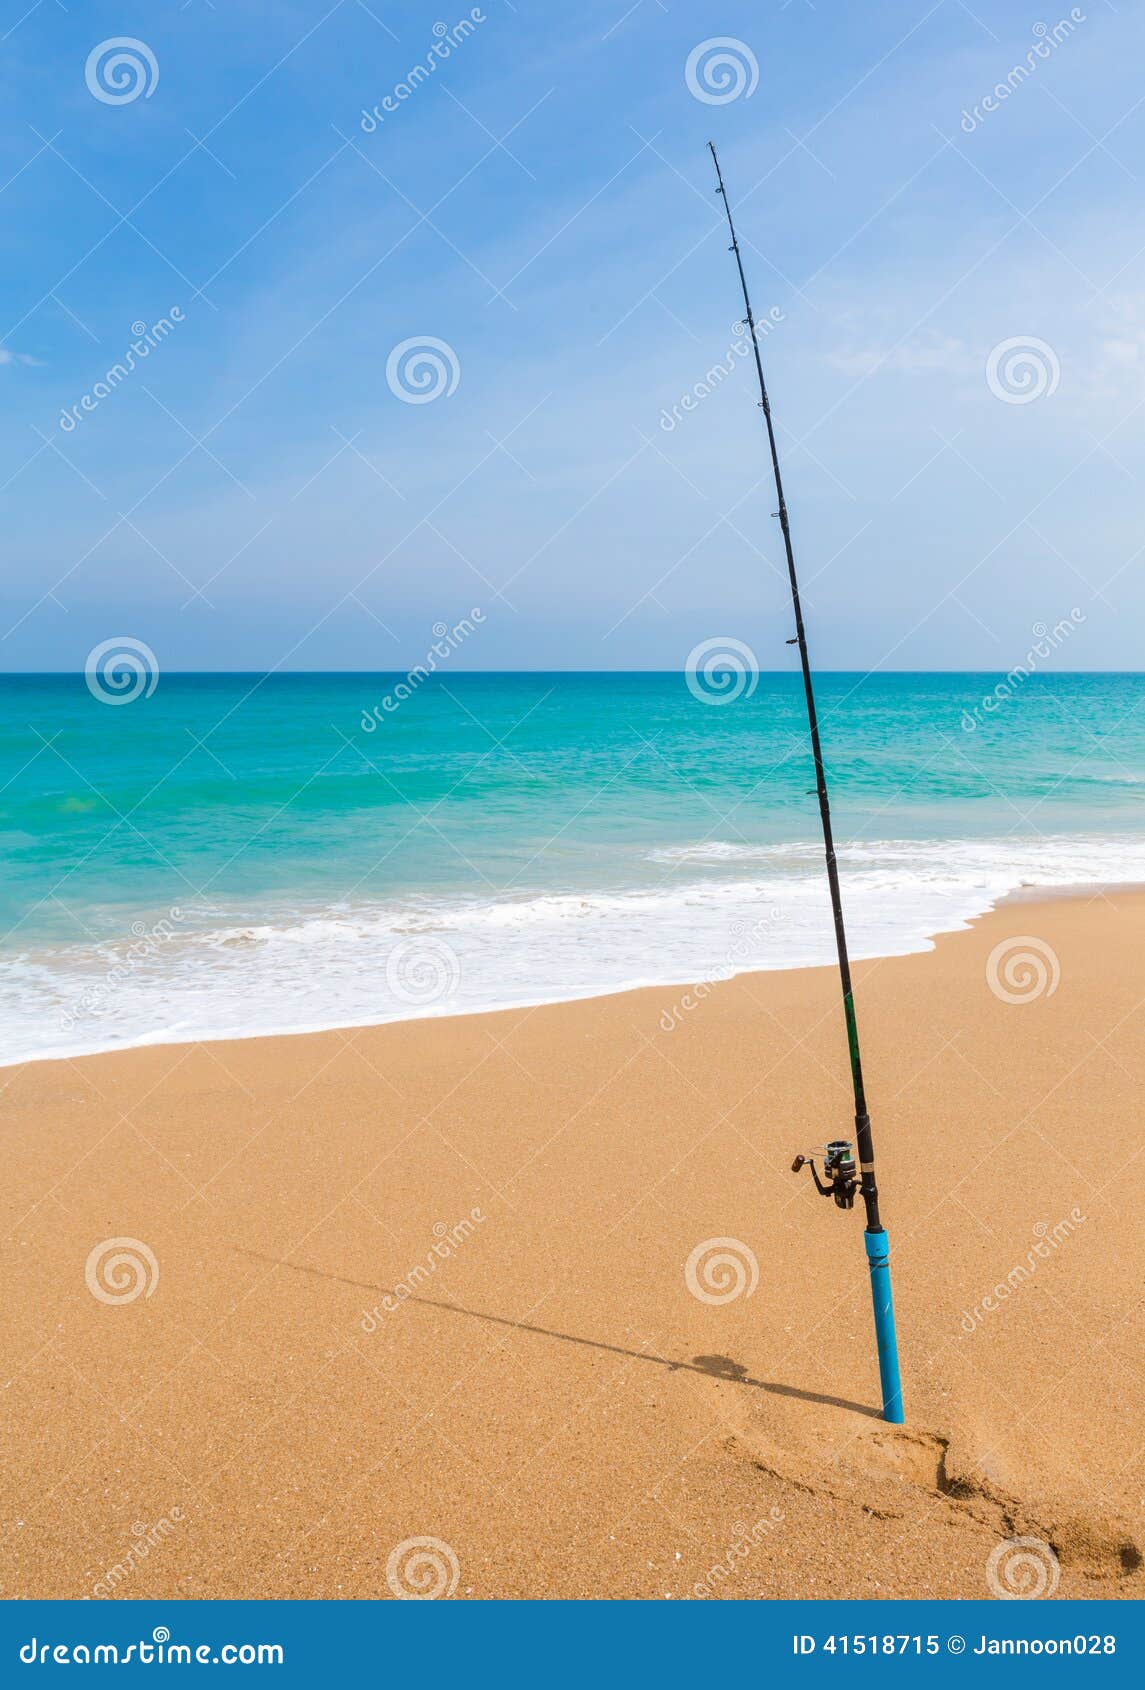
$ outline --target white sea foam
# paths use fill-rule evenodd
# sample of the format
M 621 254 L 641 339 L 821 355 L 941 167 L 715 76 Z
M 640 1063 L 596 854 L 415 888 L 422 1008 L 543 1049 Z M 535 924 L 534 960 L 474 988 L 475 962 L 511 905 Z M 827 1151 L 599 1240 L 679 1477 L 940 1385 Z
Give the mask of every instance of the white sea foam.
M 304 1031 L 575 999 L 639 986 L 689 984 L 746 971 L 831 963 L 835 952 L 819 844 L 812 842 L 763 847 L 716 841 L 647 852 L 644 883 L 636 887 L 487 899 L 423 895 L 376 904 L 199 912 L 157 942 L 44 947 L 7 958 L 0 972 L 0 1063 L 150 1044 Z M 850 845 L 840 851 L 848 926 L 855 958 L 925 951 L 933 934 L 958 929 L 1015 888 L 1145 882 L 1145 842 L 1129 836 L 1025 840 L 889 840 Z
M 649 850 L 647 861 L 662 864 L 710 864 L 768 862 L 789 858 L 793 860 L 810 860 L 822 855 L 822 847 L 816 842 L 796 842 L 772 844 L 753 844 L 714 840 L 708 840 L 695 844 Z

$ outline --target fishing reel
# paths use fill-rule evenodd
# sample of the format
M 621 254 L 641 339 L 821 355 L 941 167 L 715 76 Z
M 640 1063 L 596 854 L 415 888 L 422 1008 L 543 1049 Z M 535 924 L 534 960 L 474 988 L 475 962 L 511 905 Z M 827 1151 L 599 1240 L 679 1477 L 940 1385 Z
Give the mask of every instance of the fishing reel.
M 826 1183 L 820 1178 L 813 1156 L 797 1155 L 792 1164 L 792 1172 L 798 1173 L 805 1165 L 809 1166 L 817 1189 L 821 1195 L 833 1197 L 836 1205 L 841 1209 L 849 1210 L 853 1208 L 855 1195 L 859 1185 L 855 1160 L 850 1142 L 837 1140 L 821 1147 Z

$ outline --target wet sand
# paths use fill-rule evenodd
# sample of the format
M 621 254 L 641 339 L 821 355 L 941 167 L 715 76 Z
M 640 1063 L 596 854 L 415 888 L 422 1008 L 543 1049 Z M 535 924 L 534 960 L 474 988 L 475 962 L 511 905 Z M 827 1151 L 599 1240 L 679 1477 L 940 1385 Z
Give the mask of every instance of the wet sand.
M 302 1037 L 154 1048 L 0 1071 L 6 1350 L 0 1591 L 4 1596 L 372 1598 L 415 1587 L 477 1597 L 977 1597 L 991 1581 L 1042 1583 L 1061 1596 L 1142 1596 L 1142 1088 L 1145 1077 L 1145 894 L 1120 889 L 1091 897 L 1007 904 L 924 955 L 859 964 L 857 994 L 899 1321 L 908 1424 L 899 1430 L 880 1421 L 861 1211 L 842 1215 L 789 1168 L 794 1153 L 851 1130 L 846 1050 L 832 969 L 753 975 L 694 991 L 657 989 L 551 1007 Z M 1035 938 L 1036 965 L 1007 972 L 1008 943 Z M 1000 1545 L 1015 1535 L 1039 1541 L 1025 1556 Z

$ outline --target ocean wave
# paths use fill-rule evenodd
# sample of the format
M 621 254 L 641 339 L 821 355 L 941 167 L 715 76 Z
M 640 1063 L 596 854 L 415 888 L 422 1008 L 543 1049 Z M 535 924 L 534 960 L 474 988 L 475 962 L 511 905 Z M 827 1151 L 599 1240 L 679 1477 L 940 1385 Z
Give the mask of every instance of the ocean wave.
M 700 841 L 646 852 L 641 884 L 485 898 L 423 894 L 370 903 L 284 904 L 231 912 L 204 906 L 157 923 L 135 921 L 124 938 L 97 944 L 44 946 L 9 956 L 0 974 L 0 1064 L 149 1044 L 307 1031 L 575 999 L 642 986 L 688 984 L 747 971 L 827 964 L 834 958 L 833 934 L 818 841 L 772 846 Z M 856 958 L 925 951 L 935 934 L 963 927 L 1003 895 L 1024 886 L 1055 888 L 1145 881 L 1145 844 L 1133 837 L 1062 836 L 1044 839 L 868 840 L 840 847 L 851 949 Z
M 694 844 L 650 849 L 646 854 L 646 861 L 660 864 L 713 864 L 771 862 L 788 859 L 799 863 L 822 853 L 822 845 L 816 842 L 799 842 L 779 844 L 761 844 L 741 843 L 718 840 L 706 840 Z

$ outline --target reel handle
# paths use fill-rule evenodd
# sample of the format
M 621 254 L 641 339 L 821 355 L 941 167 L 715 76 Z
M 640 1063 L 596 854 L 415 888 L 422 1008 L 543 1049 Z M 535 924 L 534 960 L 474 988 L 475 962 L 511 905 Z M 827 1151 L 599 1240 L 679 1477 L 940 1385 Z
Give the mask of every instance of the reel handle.
M 859 1185 L 855 1163 L 850 1143 L 845 1141 L 831 1141 L 824 1152 L 824 1171 L 828 1181 L 821 1180 L 813 1157 L 800 1154 L 795 1157 L 792 1164 L 792 1172 L 797 1173 L 806 1165 L 810 1168 L 816 1188 L 820 1195 L 833 1197 L 837 1207 L 848 1210 L 853 1208 L 855 1195 Z

